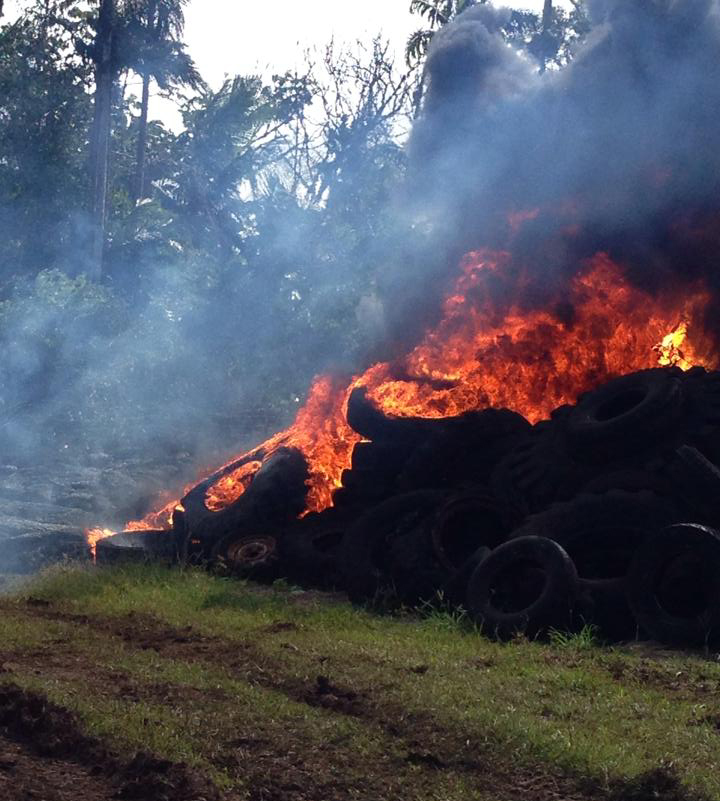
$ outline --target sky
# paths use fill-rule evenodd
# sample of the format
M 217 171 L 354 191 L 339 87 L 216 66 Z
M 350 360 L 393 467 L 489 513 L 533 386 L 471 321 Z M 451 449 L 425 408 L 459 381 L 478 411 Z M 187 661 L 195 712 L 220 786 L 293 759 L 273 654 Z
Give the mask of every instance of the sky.
M 398 58 L 402 58 L 405 43 L 411 32 L 424 26 L 424 20 L 409 12 L 409 0 L 363 0 L 357 3 L 346 0 L 308 0 L 300 4 L 295 0 L 276 0 L 272 3 L 244 3 L 237 0 L 191 0 L 186 12 L 186 42 L 205 79 L 215 86 L 225 75 L 255 72 L 266 74 L 284 71 L 300 64 L 305 50 L 314 46 L 321 46 L 333 38 L 339 42 L 351 42 L 358 38 L 367 39 L 381 32 L 395 47 Z M 542 11 L 543 0 L 511 0 L 505 4 L 518 8 Z M 559 5 L 568 6 L 568 2 L 560 1 Z
M 333 38 L 338 43 L 353 43 L 357 38 L 367 40 L 380 33 L 393 44 L 398 62 L 402 62 L 405 43 L 411 32 L 424 26 L 424 20 L 409 12 L 410 0 L 306 0 L 302 3 L 292 0 L 275 0 L 271 3 L 244 2 L 240 0 L 190 0 L 186 9 L 185 42 L 204 79 L 216 89 L 226 75 L 245 74 L 260 74 L 268 76 L 301 66 L 305 50 L 324 46 Z M 150 114 L 162 119 L 174 129 L 179 126 L 179 116 L 170 104 L 155 95 Z M 542 11 L 543 0 L 508 0 L 497 4 L 537 11 Z M 20 7 L 26 7 L 31 0 L 6 0 L 6 19 L 11 20 Z M 569 0 L 556 0 L 556 5 L 570 7 Z

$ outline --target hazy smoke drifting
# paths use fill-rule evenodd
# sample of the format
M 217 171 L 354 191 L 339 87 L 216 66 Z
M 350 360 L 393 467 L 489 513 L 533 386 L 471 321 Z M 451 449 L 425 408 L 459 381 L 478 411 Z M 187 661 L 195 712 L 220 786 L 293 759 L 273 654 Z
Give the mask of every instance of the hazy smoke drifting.
M 345 341 L 342 326 L 314 333 L 314 339 L 289 337 L 262 281 L 276 273 L 278 287 L 292 281 L 309 237 L 323 232 L 283 217 L 257 276 L 212 276 L 197 266 L 197 275 L 158 270 L 143 309 L 127 309 L 94 294 L 99 290 L 51 274 L 27 291 L 27 300 L 1 321 L 11 348 L 0 370 L 3 448 L 38 460 L 51 438 L 60 450 L 82 440 L 81 452 L 150 452 L 161 447 L 173 461 L 172 444 L 195 451 L 200 462 L 211 449 L 221 450 L 274 424 L 261 418 L 262 399 L 283 397 L 285 404 L 276 416 L 290 421 L 300 389 L 288 390 L 287 376 L 300 360 L 307 375 L 339 365 L 348 370 L 363 368 L 362 360 L 402 354 L 430 323 L 463 252 L 483 246 L 511 247 L 517 264 L 539 278 L 528 290 L 527 303 L 538 303 L 600 249 L 625 265 L 632 278 L 647 288 L 700 275 L 720 291 L 720 272 L 715 267 L 720 246 L 720 14 L 719 0 L 588 0 L 594 30 L 569 68 L 540 74 L 532 58 L 506 45 L 500 30 L 510 12 L 485 5 L 472 7 L 436 35 L 427 61 L 424 106 L 408 144 L 411 167 L 405 193 L 387 215 L 392 233 L 376 239 L 371 257 L 380 265 L 376 286 L 356 289 L 357 302 L 346 303 L 358 273 L 354 259 L 325 259 L 313 274 L 313 286 L 288 284 L 286 291 L 298 296 L 296 316 L 314 320 L 319 307 L 338 309 L 328 318 L 354 320 L 367 340 L 360 345 Z M 508 224 L 508 213 L 538 210 L 515 234 Z M 220 279 L 228 285 L 198 298 L 197 288 Z M 73 375 L 55 365 L 57 352 L 76 368 Z M 240 353 L 231 371 L 218 355 Z M 29 395 L 36 400 L 29 411 L 22 404 Z M 351 180 L 363 182 L 360 166 Z M 367 210 L 352 200 L 359 216 Z
M 508 244 L 507 213 L 538 209 L 536 220 L 526 225 L 512 247 L 517 257 L 548 286 L 579 267 L 583 258 L 603 249 L 627 266 L 633 278 L 647 287 L 701 274 L 714 286 L 720 285 L 714 263 L 720 232 L 714 218 L 720 207 L 720 7 L 716 0 L 590 0 L 588 6 L 595 28 L 569 68 L 539 75 L 526 58 L 503 43 L 499 29 L 504 13 L 481 6 L 460 15 L 435 37 L 428 59 L 424 111 L 411 136 L 415 194 L 424 186 L 423 201 L 438 224 L 460 249 Z

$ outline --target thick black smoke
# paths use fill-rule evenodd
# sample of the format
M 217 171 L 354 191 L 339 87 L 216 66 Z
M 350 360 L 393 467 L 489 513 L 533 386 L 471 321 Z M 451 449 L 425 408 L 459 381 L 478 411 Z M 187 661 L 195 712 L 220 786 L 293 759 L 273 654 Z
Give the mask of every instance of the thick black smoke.
M 588 0 L 593 30 L 572 63 L 566 69 L 540 74 L 528 57 L 503 43 L 500 29 L 506 13 L 479 5 L 460 15 L 434 38 L 427 62 L 425 106 L 411 137 L 413 196 L 457 251 L 509 244 L 509 213 L 539 209 L 534 221 L 525 224 L 511 245 L 517 262 L 539 278 L 538 285 L 550 291 L 597 251 L 604 250 L 626 267 L 631 278 L 647 290 L 701 276 L 713 287 L 720 290 L 720 271 L 715 268 L 720 245 L 720 4 L 716 0 Z

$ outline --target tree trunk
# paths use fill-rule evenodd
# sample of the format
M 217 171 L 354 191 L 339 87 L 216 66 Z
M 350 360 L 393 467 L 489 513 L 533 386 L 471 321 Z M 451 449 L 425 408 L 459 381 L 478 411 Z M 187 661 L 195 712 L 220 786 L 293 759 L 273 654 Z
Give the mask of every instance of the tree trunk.
M 547 61 L 551 58 L 553 46 L 550 29 L 552 23 L 553 13 L 553 7 L 552 0 L 544 0 L 544 4 L 542 18 L 542 29 L 541 33 L 542 53 L 541 72 L 545 72 Z
M 113 47 L 113 36 L 115 11 L 114 0 L 101 0 L 97 31 L 94 47 L 95 75 L 94 115 L 91 137 L 91 148 L 90 249 L 88 271 L 91 277 L 97 280 L 102 276 L 108 181 L 108 168 L 111 128 L 112 93 L 114 80 Z
M 145 172 L 148 124 L 148 115 L 150 80 L 150 75 L 146 72 L 143 76 L 141 111 L 139 122 L 136 161 L 136 172 L 134 186 L 134 198 L 136 202 L 142 199 L 145 195 Z
M 544 6 L 543 11 L 542 22 L 543 32 L 546 32 L 549 28 L 552 21 L 553 7 L 552 0 L 544 0 Z

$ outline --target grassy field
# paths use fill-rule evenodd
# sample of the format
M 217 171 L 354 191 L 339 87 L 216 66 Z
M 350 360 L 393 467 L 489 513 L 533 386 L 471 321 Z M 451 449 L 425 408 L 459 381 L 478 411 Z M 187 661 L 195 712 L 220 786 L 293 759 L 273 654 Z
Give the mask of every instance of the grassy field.
M 290 800 L 387 799 L 451 801 L 469 799 L 611 799 L 617 801 L 720 799 L 720 664 L 709 655 L 674 653 L 639 645 L 603 649 L 586 634 L 545 644 L 522 641 L 499 645 L 482 637 L 462 616 L 441 612 L 386 617 L 355 608 L 341 598 L 280 585 L 267 588 L 212 576 L 204 572 L 127 567 L 53 569 L 0 598 L 0 682 L 26 699 L 48 699 L 55 714 L 70 710 L 80 732 L 121 761 L 140 751 L 206 778 L 224 799 Z M 38 756 L 36 733 L 47 724 L 24 725 L 22 712 L 7 716 L 0 697 L 0 721 L 3 740 Z M 166 790 L 152 798 L 211 798 L 199 790 Z

